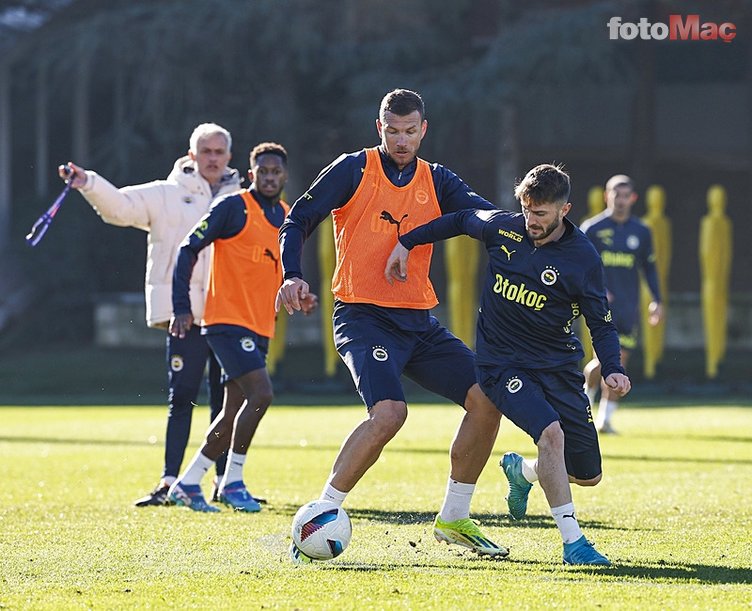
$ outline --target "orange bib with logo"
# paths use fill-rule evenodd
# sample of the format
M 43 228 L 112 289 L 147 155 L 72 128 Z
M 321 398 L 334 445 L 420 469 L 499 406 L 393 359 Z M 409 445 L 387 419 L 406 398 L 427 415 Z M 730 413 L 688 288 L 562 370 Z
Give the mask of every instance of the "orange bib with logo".
M 430 264 L 433 248 L 431 244 L 414 247 L 409 258 L 407 281 L 389 284 L 384 277 L 384 269 L 388 258 L 397 242 L 398 236 L 441 215 L 429 164 L 418 158 L 415 175 L 407 186 L 398 187 L 391 183 L 383 171 L 378 149 L 366 149 L 366 164 L 361 182 L 351 199 L 343 206 L 332 211 L 337 261 L 332 283 L 332 290 L 336 299 L 349 303 L 368 303 L 386 307 L 418 309 L 429 309 L 439 303 L 429 277 Z
M 273 337 L 276 317 L 274 306 L 275 297 L 282 281 L 282 275 L 278 234 L 279 229 L 268 221 L 260 205 L 249 191 L 240 194 L 245 203 L 247 217 L 244 228 L 232 238 L 216 240 L 213 244 L 209 284 L 203 325 L 222 324 L 231 324 L 245 327 L 264 337 Z M 280 202 L 286 214 L 290 208 L 286 203 Z

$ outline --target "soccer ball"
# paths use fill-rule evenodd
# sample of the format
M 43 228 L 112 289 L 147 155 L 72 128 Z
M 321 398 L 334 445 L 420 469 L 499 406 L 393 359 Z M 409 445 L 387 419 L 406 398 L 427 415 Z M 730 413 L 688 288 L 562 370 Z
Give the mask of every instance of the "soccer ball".
M 304 555 L 316 560 L 327 560 L 339 556 L 347 547 L 351 539 L 352 529 L 350 518 L 343 508 L 330 501 L 324 500 L 315 500 L 304 505 L 297 511 L 292 524 L 292 537 L 295 544 Z

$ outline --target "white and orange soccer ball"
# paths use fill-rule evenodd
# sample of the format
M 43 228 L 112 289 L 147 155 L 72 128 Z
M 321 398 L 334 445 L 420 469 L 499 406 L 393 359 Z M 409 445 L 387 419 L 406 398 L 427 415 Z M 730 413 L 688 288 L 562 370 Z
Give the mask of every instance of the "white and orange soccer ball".
M 314 500 L 302 506 L 297 512 L 292 523 L 292 537 L 295 544 L 303 554 L 315 560 L 328 560 L 339 556 L 347 547 L 351 539 L 352 529 L 350 518 L 343 508 L 330 501 L 322 500 Z

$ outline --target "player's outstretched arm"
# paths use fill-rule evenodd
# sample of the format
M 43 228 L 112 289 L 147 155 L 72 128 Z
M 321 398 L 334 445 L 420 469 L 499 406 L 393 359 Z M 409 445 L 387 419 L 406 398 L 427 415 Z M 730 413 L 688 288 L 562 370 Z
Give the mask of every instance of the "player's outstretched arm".
M 303 311 L 308 314 L 310 302 L 310 288 L 307 282 L 298 277 L 291 277 L 283 282 L 278 291 L 275 301 L 275 310 L 278 312 L 283 305 L 288 313 L 292 315 L 294 311 Z
M 392 285 L 395 279 L 404 283 L 407 279 L 407 264 L 410 250 L 416 246 L 442 241 L 460 235 L 467 235 L 483 241 L 483 231 L 492 215 L 500 211 L 467 209 L 452 213 L 443 215 L 413 229 L 404 235 L 400 236 L 397 244 L 388 258 L 384 272 L 385 279 Z
M 384 273 L 386 280 L 391 285 L 396 280 L 404 283 L 407 279 L 407 272 L 408 260 L 410 251 L 398 241 L 387 261 Z
M 97 173 L 83 168 L 70 161 L 58 167 L 59 176 L 80 192 L 86 201 L 90 204 L 106 223 L 118 226 L 138 228 L 145 231 L 149 230 L 154 207 L 162 207 L 164 201 L 163 182 L 156 182 L 119 189 Z
M 621 397 L 625 396 L 631 389 L 631 383 L 627 375 L 616 373 L 612 373 L 605 378 L 605 381 L 609 388 Z

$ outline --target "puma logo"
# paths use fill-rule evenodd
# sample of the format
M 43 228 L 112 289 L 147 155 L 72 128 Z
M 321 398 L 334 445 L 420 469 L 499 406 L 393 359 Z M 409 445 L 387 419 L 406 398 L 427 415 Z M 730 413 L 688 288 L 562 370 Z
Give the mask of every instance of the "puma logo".
M 501 245 L 500 249 L 507 255 L 507 260 L 511 262 L 511 255 L 517 251 L 515 250 L 509 251 L 506 245 Z
M 397 234 L 398 238 L 401 237 L 400 228 L 401 230 L 401 223 L 404 219 L 408 217 L 408 214 L 404 214 L 399 221 L 395 220 L 391 214 L 385 210 L 381 212 L 380 219 L 385 220 L 389 223 L 397 226 Z
M 563 514 L 562 517 L 565 518 L 570 518 L 576 520 L 575 515 L 575 513 L 571 513 L 573 514 Z
M 266 248 L 263 254 L 264 256 L 268 257 L 274 262 L 275 268 L 275 272 L 277 271 L 278 267 L 278 259 L 275 257 L 273 252 L 268 248 Z

